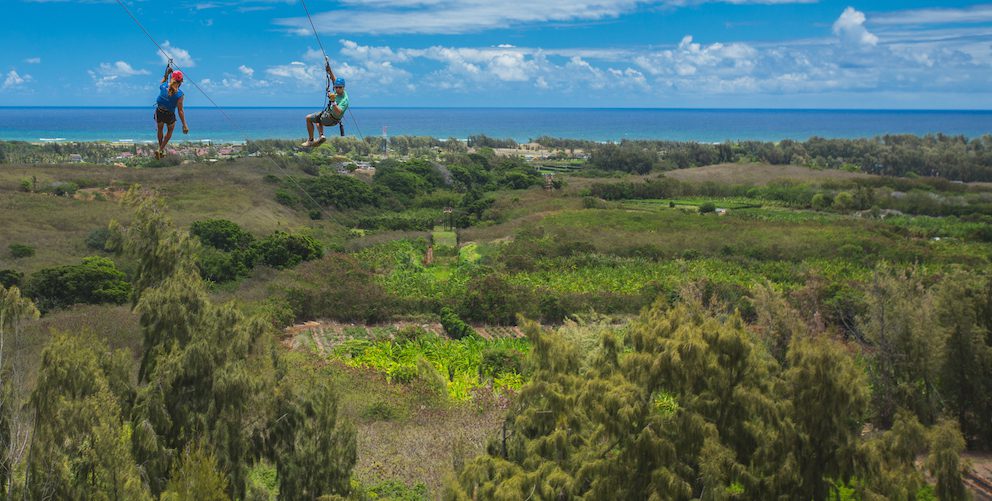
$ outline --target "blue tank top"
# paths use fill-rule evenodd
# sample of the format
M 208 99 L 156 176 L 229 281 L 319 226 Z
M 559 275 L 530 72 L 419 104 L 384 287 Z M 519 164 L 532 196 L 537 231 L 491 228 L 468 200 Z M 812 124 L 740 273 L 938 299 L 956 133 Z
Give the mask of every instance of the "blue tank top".
M 169 82 L 161 83 L 160 90 L 160 94 L 157 100 L 158 106 L 168 109 L 174 113 L 177 107 L 179 99 L 182 98 L 184 94 L 182 90 L 178 90 L 174 95 L 170 96 L 168 90 L 169 86 Z

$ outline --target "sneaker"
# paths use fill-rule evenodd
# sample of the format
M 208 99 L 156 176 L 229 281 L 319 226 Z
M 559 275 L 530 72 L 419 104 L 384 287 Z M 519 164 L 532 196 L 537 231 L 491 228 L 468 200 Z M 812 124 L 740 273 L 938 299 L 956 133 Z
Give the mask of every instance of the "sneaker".
M 154 153 L 154 155 L 156 159 L 160 159 L 162 158 L 162 154 L 161 151 L 157 150 Z
M 307 140 L 301 144 L 301 147 L 308 148 L 308 147 L 312 147 L 314 144 L 313 140 Z
M 326 137 L 322 135 L 321 135 L 318 140 L 313 144 L 316 146 L 318 146 L 322 144 L 326 141 Z

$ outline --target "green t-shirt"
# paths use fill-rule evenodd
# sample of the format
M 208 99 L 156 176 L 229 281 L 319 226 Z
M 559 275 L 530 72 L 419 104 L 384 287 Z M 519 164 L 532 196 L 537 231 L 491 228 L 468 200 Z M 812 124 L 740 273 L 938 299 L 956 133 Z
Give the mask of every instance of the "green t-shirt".
M 336 101 L 337 102 L 333 103 L 329 103 L 328 110 L 331 115 L 336 119 L 341 119 L 347 110 L 349 106 L 349 96 L 345 90 L 344 95 L 336 96 Z M 335 114 L 333 109 L 334 103 L 341 109 L 341 115 Z

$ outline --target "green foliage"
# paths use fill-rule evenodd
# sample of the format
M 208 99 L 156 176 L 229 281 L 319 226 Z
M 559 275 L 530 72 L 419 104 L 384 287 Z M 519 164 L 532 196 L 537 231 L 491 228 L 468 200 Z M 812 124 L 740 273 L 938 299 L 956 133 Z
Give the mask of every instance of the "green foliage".
M 250 252 L 241 251 L 227 252 L 211 247 L 203 247 L 198 251 L 197 264 L 200 274 L 205 279 L 217 283 L 222 283 L 238 279 L 249 274 L 253 256 Z
M 101 227 L 94 230 L 89 233 L 86 239 L 86 246 L 92 250 L 105 251 L 107 243 L 111 237 L 111 233 L 109 229 L 105 227 Z
M 161 494 L 160 501 L 180 501 L 194 499 L 205 501 L 226 501 L 231 498 L 227 495 L 228 479 L 219 471 L 216 458 L 201 445 L 191 445 L 183 451 L 182 458 L 172 473 L 165 492 Z
M 646 148 L 636 143 L 626 141 L 619 145 L 613 144 L 605 144 L 593 151 L 589 162 L 593 167 L 604 170 L 617 170 L 630 173 L 645 174 L 653 170 L 658 163 L 657 153 L 652 149 Z
M 506 438 L 491 441 L 486 453 L 464 467 L 456 484 L 449 484 L 446 498 L 517 498 L 674 499 L 697 499 L 701 493 L 715 493 L 713 499 L 736 495 L 748 498 L 826 499 L 827 478 L 848 478 L 852 473 L 853 450 L 862 426 L 858 419 L 867 404 L 867 387 L 859 370 L 843 350 L 821 341 L 792 344 L 788 368 L 779 366 L 754 343 L 738 318 L 720 319 L 708 316 L 700 303 L 648 310 L 633 325 L 628 335 L 621 337 L 609 330 L 602 333 L 600 350 L 588 351 L 559 333 L 541 331 L 535 324 L 525 328 L 533 346 L 531 361 L 534 370 L 506 424 Z
M 715 203 L 711 202 L 705 202 L 700 205 L 698 209 L 700 214 L 712 213 L 716 211 L 716 207 Z
M 309 320 L 317 318 L 326 318 L 344 321 L 375 322 L 383 320 L 389 316 L 395 306 L 383 287 L 375 281 L 374 276 L 362 267 L 355 257 L 342 254 L 329 254 L 323 258 L 303 264 L 275 283 L 273 287 L 284 295 L 292 310 L 296 320 Z
M 45 347 L 37 384 L 30 400 L 37 419 L 28 462 L 26 488 L 33 499 L 151 499 L 130 449 L 131 428 L 121 421 L 122 403 L 115 396 L 101 359 L 109 351 L 106 346 L 101 346 L 90 336 L 59 334 Z
M 279 484 L 279 499 L 293 500 L 302 499 L 315 499 L 325 495 L 347 495 L 351 487 L 350 478 L 356 459 L 356 444 L 355 431 L 348 425 L 338 421 L 337 399 L 326 382 L 315 382 L 302 391 L 293 393 L 283 400 L 282 407 L 283 418 L 278 423 L 277 469 Z
M 942 420 L 933 430 L 931 440 L 931 451 L 927 461 L 927 466 L 930 472 L 936 479 L 936 497 L 943 501 L 962 501 L 968 499 L 962 479 L 960 455 L 965 450 L 965 442 L 956 424 L 952 421 Z
M 124 273 L 118 269 L 111 259 L 103 257 L 86 257 L 79 265 L 69 265 L 43 269 L 31 275 L 25 286 L 25 293 L 33 299 L 42 311 L 48 311 L 69 306 L 77 303 L 92 304 L 108 303 L 121 304 L 127 301 L 131 293 L 131 285 L 126 281 Z
M 18 243 L 14 243 L 9 245 L 8 249 L 11 257 L 15 259 L 19 259 L 24 258 L 31 257 L 35 255 L 35 250 L 33 246 Z
M 351 209 L 369 206 L 374 206 L 378 203 L 378 199 L 369 185 L 351 176 L 333 174 L 299 180 L 300 184 L 309 196 L 322 207 L 334 207 L 340 209 Z
M 7 288 L 20 285 L 24 277 L 23 273 L 17 271 L 12 269 L 4 269 L 0 271 L 0 286 Z
M 349 340 L 336 347 L 332 356 L 351 366 L 372 368 L 385 374 L 391 382 L 409 384 L 417 381 L 430 391 L 439 390 L 453 400 L 466 400 L 472 397 L 472 390 L 491 382 L 495 391 L 518 390 L 523 378 L 484 376 L 483 360 L 487 351 L 503 352 L 511 359 L 518 357 L 514 353 L 526 353 L 529 347 L 526 340 L 507 338 L 486 340 L 478 336 L 471 336 L 458 340 L 444 338 L 433 335 L 426 335 L 411 341 L 380 340 L 372 342 L 361 340 Z M 507 376 L 510 372 L 502 372 Z
M 440 321 L 447 335 L 452 339 L 457 340 L 476 335 L 474 329 L 463 321 L 451 308 L 443 307 L 440 313 Z
M 260 263 L 276 268 L 285 268 L 295 266 L 302 262 L 317 259 L 323 256 L 323 249 L 320 243 L 308 235 L 302 234 L 294 234 L 278 231 L 267 237 L 252 244 L 251 251 L 257 258 Z
M 224 219 L 211 219 L 193 222 L 190 229 L 190 234 L 198 239 L 204 244 L 219 250 L 229 252 L 238 249 L 246 249 L 253 243 L 254 237 L 235 223 Z
M 358 491 L 364 496 L 360 499 L 391 501 L 426 501 L 431 499 L 426 485 L 422 483 L 418 483 L 412 486 L 408 485 L 396 480 L 387 480 L 378 483 L 366 486 L 359 486 Z
M 526 289 L 511 284 L 503 277 L 497 274 L 488 274 L 474 278 L 467 284 L 464 298 L 459 308 L 462 317 L 475 322 L 496 325 L 515 325 L 518 313 L 527 316 L 534 316 L 535 311 Z

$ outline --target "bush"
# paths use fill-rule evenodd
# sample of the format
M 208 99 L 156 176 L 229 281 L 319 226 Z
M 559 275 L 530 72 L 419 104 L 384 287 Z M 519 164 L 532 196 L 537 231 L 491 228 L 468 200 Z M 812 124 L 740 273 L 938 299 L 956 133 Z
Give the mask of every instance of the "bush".
M 376 401 L 363 410 L 361 414 L 362 418 L 368 421 L 390 421 L 396 419 L 399 414 L 397 410 L 388 403 L 383 401 Z
M 446 307 L 441 310 L 440 321 L 447 335 L 451 338 L 457 340 L 476 334 L 473 328 L 464 322 L 454 311 Z
M 534 317 L 536 313 L 534 304 L 530 299 L 530 290 L 513 286 L 496 273 L 473 278 L 467 285 L 467 291 L 460 307 L 460 311 L 464 318 L 481 323 L 493 325 L 515 325 L 517 313 L 530 317 Z
M 811 205 L 813 209 L 818 210 L 823 210 L 829 208 L 833 200 L 829 197 L 822 193 L 817 193 L 812 197 L 811 201 Z
M 497 377 L 501 375 L 510 373 L 523 374 L 524 355 L 519 351 L 503 347 L 492 347 L 484 350 L 480 367 L 480 372 L 482 376 L 489 377 Z
M 388 318 L 395 302 L 375 280 L 374 274 L 364 269 L 352 256 L 344 254 L 330 254 L 322 259 L 304 263 L 276 283 L 275 288 L 282 291 L 295 316 L 298 321 L 318 318 L 367 323 L 375 323 Z
M 92 250 L 105 251 L 107 242 L 111 236 L 110 230 L 105 227 L 98 228 L 90 232 L 86 239 L 86 246 Z
M 395 343 L 405 343 L 414 342 L 423 337 L 431 335 L 426 330 L 419 326 L 406 326 L 398 331 L 395 336 Z
M 13 243 L 9 245 L 9 251 L 12 258 L 17 259 L 23 258 L 30 257 L 35 255 L 35 251 L 34 247 L 24 244 Z
M 277 231 L 268 237 L 253 244 L 251 248 L 253 255 L 257 257 L 258 261 L 274 268 L 285 268 L 295 266 L 302 262 L 317 259 L 323 256 L 323 249 L 319 242 L 307 235 L 286 233 L 281 231 Z
M 224 219 L 212 219 L 193 222 L 190 229 L 190 234 L 198 238 L 203 244 L 220 250 L 229 252 L 238 249 L 248 248 L 254 242 L 254 237 L 234 222 Z
M 300 197 L 294 193 L 284 189 L 278 189 L 275 193 L 275 198 L 277 202 L 285 206 L 293 208 L 297 207 L 300 203 Z
M 79 187 L 76 183 L 72 182 L 56 182 L 51 185 L 49 189 L 50 189 L 51 193 L 57 196 L 72 196 L 78 191 Z
M 122 304 L 130 297 L 131 286 L 125 279 L 125 274 L 117 268 L 113 261 L 104 257 L 88 257 L 83 259 L 82 264 L 43 269 L 30 276 L 25 288 L 25 294 L 33 299 L 40 310 L 47 311 L 80 303 L 93 304 L 107 303 Z
M 716 207 L 715 203 L 711 202 L 705 202 L 699 206 L 699 213 L 702 214 L 712 213 L 716 211 Z
M 20 285 L 24 274 L 11 269 L 5 269 L 0 271 L 0 286 L 7 288 Z
M 197 264 L 201 277 L 216 283 L 222 283 L 235 280 L 249 274 L 251 263 L 246 261 L 244 252 L 226 252 L 210 247 L 203 247 L 198 256 Z

